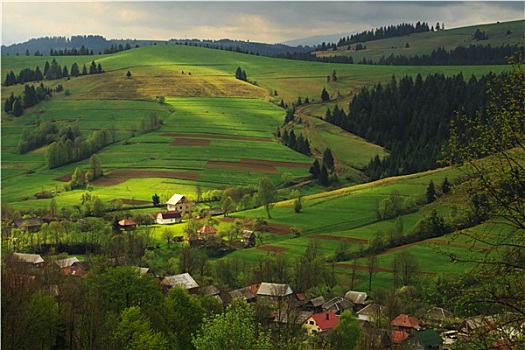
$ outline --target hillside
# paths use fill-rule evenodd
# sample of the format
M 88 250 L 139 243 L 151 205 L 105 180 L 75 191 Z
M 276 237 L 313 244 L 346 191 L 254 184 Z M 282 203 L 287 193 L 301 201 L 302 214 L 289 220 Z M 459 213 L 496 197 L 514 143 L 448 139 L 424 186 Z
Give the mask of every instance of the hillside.
M 317 56 L 346 55 L 351 56 L 356 63 L 361 62 L 364 58 L 376 62 L 382 57 L 387 57 L 391 55 L 402 55 L 410 57 L 417 55 L 429 54 L 438 47 L 442 47 L 448 51 L 462 46 L 467 47 L 471 45 L 499 47 L 503 45 L 519 45 L 525 36 L 525 20 L 519 20 L 517 21 L 480 25 L 413 34 L 409 36 L 397 37 L 386 39 L 365 42 L 360 43 L 367 48 L 364 50 L 355 50 L 355 44 L 350 46 L 353 48 L 349 51 L 347 46 L 338 47 L 337 50 L 331 50 L 324 52 L 317 52 Z M 488 36 L 488 40 L 475 40 L 474 35 L 477 29 L 484 32 Z

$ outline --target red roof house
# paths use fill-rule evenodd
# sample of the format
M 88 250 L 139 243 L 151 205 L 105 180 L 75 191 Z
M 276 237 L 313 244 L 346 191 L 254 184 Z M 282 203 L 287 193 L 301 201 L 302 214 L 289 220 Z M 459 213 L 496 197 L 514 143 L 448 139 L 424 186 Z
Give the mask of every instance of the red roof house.
M 397 327 L 397 329 L 402 330 L 419 330 L 420 328 L 421 322 L 418 318 L 404 314 L 401 314 L 393 320 L 392 320 L 391 324 L 393 327 Z
M 400 344 L 408 338 L 410 337 L 410 334 L 408 332 L 400 330 L 393 330 L 391 334 L 391 340 L 393 344 Z
M 313 314 L 310 318 L 308 318 L 304 324 L 304 327 L 307 329 L 308 335 L 312 335 L 318 333 L 327 331 L 337 326 L 340 321 L 338 316 L 334 312 L 330 311 L 329 312 L 325 312 Z

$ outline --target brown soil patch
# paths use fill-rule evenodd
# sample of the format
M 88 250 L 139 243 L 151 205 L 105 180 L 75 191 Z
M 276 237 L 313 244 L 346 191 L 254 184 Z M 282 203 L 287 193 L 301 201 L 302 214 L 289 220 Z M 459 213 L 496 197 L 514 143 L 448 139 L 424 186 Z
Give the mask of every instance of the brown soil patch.
M 440 245 L 456 246 L 457 247 L 472 248 L 474 244 L 470 243 L 460 242 L 450 241 L 443 239 L 433 239 L 429 241 L 428 242 L 428 243 L 432 243 Z
M 206 163 L 206 167 L 213 168 L 235 171 L 254 172 L 268 174 L 278 174 L 279 172 L 275 167 L 269 166 L 262 166 L 252 165 L 240 162 L 213 161 L 209 161 Z
M 256 166 L 276 167 L 297 168 L 305 168 L 309 169 L 311 165 L 312 164 L 306 163 L 298 163 L 292 162 L 274 161 L 266 160 L 250 159 L 241 159 L 241 163 Z
M 201 133 L 164 133 L 160 136 L 183 137 L 201 138 L 210 139 L 217 139 L 238 140 L 251 141 L 268 142 L 272 142 L 272 139 L 257 137 L 240 136 L 230 135 L 207 134 Z
M 107 177 L 116 178 L 127 178 L 125 179 L 134 178 L 155 178 L 153 177 L 162 178 L 184 179 L 189 180 L 195 180 L 199 178 L 199 174 L 195 173 L 185 172 L 175 172 L 159 171 L 137 170 L 116 170 L 106 175 Z
M 73 173 L 70 173 L 57 178 L 55 178 L 55 180 L 63 182 L 67 182 L 71 181 L 71 180 Z M 82 173 L 85 177 L 86 175 L 86 171 L 82 171 Z
M 171 145 L 176 146 L 209 146 L 209 145 L 211 141 L 210 140 L 198 139 L 178 138 L 175 138 L 171 143 Z
M 276 252 L 278 253 L 283 252 L 287 250 L 287 248 L 280 247 L 268 245 L 263 245 L 265 246 L 261 246 L 257 247 L 257 249 L 270 252 Z
M 117 185 L 125 182 L 128 180 L 125 178 L 123 178 L 109 177 L 104 176 L 90 182 L 91 186 L 92 185 L 103 187 L 108 187 Z
M 368 271 L 369 270 L 367 266 L 354 265 L 350 264 L 341 263 L 337 263 L 333 266 L 348 269 L 354 269 L 360 271 Z M 418 271 L 414 273 L 421 276 L 428 276 L 432 277 L 438 275 L 435 273 Z M 377 267 L 378 268 L 374 268 L 374 272 L 380 272 L 393 273 L 392 269 L 381 268 Z
M 332 236 L 326 235 L 309 235 L 308 238 L 339 241 L 346 241 L 351 243 L 362 244 L 368 244 L 368 240 L 358 238 L 350 237 Z
M 279 174 L 277 167 L 296 168 L 309 168 L 311 164 L 303 163 L 284 162 L 278 161 L 261 160 L 253 159 L 242 159 L 238 162 L 214 161 L 208 161 L 206 165 L 211 168 L 217 168 L 235 171 L 242 171 L 255 172 L 269 174 Z
M 290 234 L 291 230 L 291 227 L 286 225 L 273 223 L 269 223 L 268 226 L 268 232 L 270 232 L 276 234 L 283 235 Z

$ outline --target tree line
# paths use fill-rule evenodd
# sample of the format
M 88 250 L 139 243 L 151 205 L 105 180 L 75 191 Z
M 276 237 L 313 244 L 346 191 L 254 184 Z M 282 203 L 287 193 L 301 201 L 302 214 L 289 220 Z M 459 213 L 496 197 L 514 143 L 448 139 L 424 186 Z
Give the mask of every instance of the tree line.
M 384 85 L 380 83 L 371 88 L 365 87 L 352 100 L 347 114 L 342 108 L 334 107 L 333 111 L 327 110 L 325 120 L 350 132 L 358 135 L 373 143 L 383 146 L 391 152 L 387 158 L 381 159 L 377 156 L 370 161 L 367 172 L 371 179 L 377 179 L 382 177 L 419 172 L 436 168 L 442 146 L 448 140 L 451 117 L 457 113 L 473 114 L 484 109 L 488 102 L 486 91 L 489 84 L 495 79 L 493 74 L 485 75 L 478 79 L 473 76 L 466 82 L 461 73 L 447 78 L 442 74 L 430 74 L 424 80 L 419 73 L 415 80 L 407 75 L 398 81 L 394 75 L 390 82 Z
M 352 44 L 395 37 L 405 36 L 416 33 L 420 33 L 434 31 L 434 27 L 430 28 L 427 23 L 418 21 L 415 25 L 404 23 L 396 25 L 391 25 L 387 27 L 382 27 L 371 30 L 365 31 L 345 37 L 340 38 L 336 46 L 344 46 Z M 444 29 L 444 25 L 440 26 L 437 22 L 436 27 L 437 30 Z
M 358 62 L 360 64 L 397 65 L 411 65 L 415 66 L 426 65 L 474 65 L 478 64 L 489 65 L 502 65 L 507 63 L 507 58 L 513 56 L 518 52 L 524 52 L 523 47 L 519 47 L 517 44 L 513 45 L 506 44 L 499 47 L 476 45 L 471 44 L 468 47 L 460 46 L 448 51 L 443 46 L 433 50 L 430 55 L 420 55 L 409 56 L 392 54 L 387 57 L 383 56 L 377 61 L 365 58 Z
M 12 70 L 6 75 L 4 82 L 4 86 L 9 86 L 29 82 L 45 80 L 52 80 L 71 77 L 69 76 L 77 77 L 81 75 L 105 73 L 100 63 L 98 64 L 94 61 L 92 61 L 88 69 L 85 63 L 81 70 L 77 63 L 73 63 L 69 71 L 66 66 L 62 67 L 58 64 L 55 58 L 50 62 L 46 61 L 42 72 L 38 65 L 34 70 L 30 68 L 23 68 L 17 76 Z
M 13 91 L 11 94 L 5 101 L 4 106 L 4 112 L 13 114 L 16 117 L 21 116 L 24 112 L 24 108 L 28 108 L 34 106 L 40 102 L 49 98 L 52 97 L 53 89 L 45 87 L 42 82 L 36 89 L 34 85 L 25 85 L 23 95 L 15 97 Z M 64 89 L 60 83 L 55 89 L 55 92 L 60 92 Z
M 17 152 L 20 154 L 24 154 L 30 151 L 59 140 L 65 141 L 69 139 L 73 141 L 80 136 L 80 130 L 77 125 L 64 125 L 59 129 L 55 121 L 38 121 L 37 127 L 32 131 L 28 128 L 23 129 L 17 148 Z

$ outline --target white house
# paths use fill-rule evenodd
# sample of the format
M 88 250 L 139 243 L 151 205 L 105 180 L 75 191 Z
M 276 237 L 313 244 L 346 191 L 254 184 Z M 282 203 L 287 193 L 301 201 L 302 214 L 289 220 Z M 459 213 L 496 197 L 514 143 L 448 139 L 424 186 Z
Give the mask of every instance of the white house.
M 181 222 L 182 218 L 182 215 L 180 211 L 172 211 L 168 212 L 158 212 L 155 217 L 156 223 L 159 224 L 172 224 Z
M 193 204 L 192 202 L 187 199 L 184 195 L 179 194 L 175 194 L 166 202 L 168 211 L 178 211 L 182 213 L 182 215 L 189 214 L 191 211 Z

